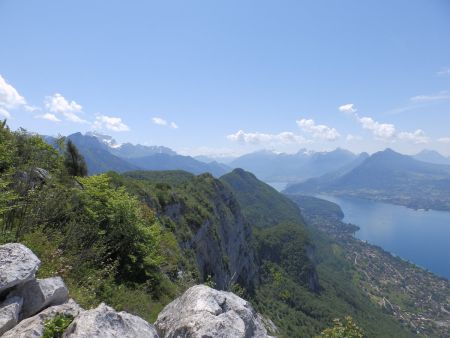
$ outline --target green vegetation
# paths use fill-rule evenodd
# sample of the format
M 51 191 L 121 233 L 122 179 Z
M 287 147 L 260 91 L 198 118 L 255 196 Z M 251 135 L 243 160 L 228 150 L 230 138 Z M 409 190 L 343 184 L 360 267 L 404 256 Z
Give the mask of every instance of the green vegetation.
M 1 231 L 0 242 L 20 241 L 29 246 L 43 261 L 38 277 L 45 277 L 57 274 L 63 276 L 72 294 L 83 307 L 95 306 L 101 301 L 105 301 L 115 307 L 139 314 L 148 319 L 153 319 L 155 311 L 178 294 L 178 288 L 185 289 L 173 278 L 177 270 L 177 263 L 181 258 L 179 247 L 173 233 L 160 223 L 151 209 L 121 187 L 113 184 L 111 177 L 104 175 L 72 178 L 73 162 L 68 163 L 64 157 L 37 136 L 29 135 L 25 131 L 11 132 L 3 123 L 0 128 L 1 152 L 0 173 L 1 201 L 0 227 Z M 83 163 L 79 156 L 77 163 Z M 83 173 L 78 168 L 76 173 Z
M 306 232 L 301 225 L 295 224 L 283 223 L 278 225 L 262 229 L 256 231 L 256 245 L 258 257 L 264 262 L 270 262 L 275 264 L 279 267 L 297 283 L 309 288 L 312 291 L 319 291 L 318 280 L 314 265 L 307 253 L 308 249 L 312 249 L 308 236 Z
M 66 328 L 70 325 L 74 318 L 72 316 L 68 315 L 57 314 L 54 318 L 51 319 L 46 321 L 44 325 L 44 329 L 43 333 L 42 338 L 62 338 L 64 332 Z
M 341 208 L 336 204 L 329 201 L 314 197 L 310 196 L 296 195 L 289 195 L 290 199 L 299 205 L 302 211 L 303 216 L 306 211 L 308 214 L 321 215 L 321 217 L 331 218 L 335 219 L 340 220 L 344 218 L 344 214 Z
M 411 337 L 412 335 L 386 314 L 382 313 L 378 307 L 371 303 L 361 290 L 354 285 L 352 281 L 354 270 L 331 239 L 322 233 L 312 229 L 307 231 L 309 239 L 315 246 L 314 255 L 320 287 L 319 292 L 312 292 L 298 277 L 291 265 L 283 262 L 281 264 L 268 260 L 262 262 L 262 280 L 253 300 L 257 310 L 273 320 L 280 330 L 280 337 L 311 337 L 332 325 L 333 319 L 349 315 L 353 317 L 358 324 L 366 333 L 368 337 L 391 337 L 394 331 L 396 337 Z M 303 237 L 294 236 L 287 241 L 284 237 L 282 243 L 289 248 L 283 248 L 284 255 L 292 256 L 291 260 L 295 261 L 298 254 L 298 249 L 304 242 Z M 277 230 L 273 230 L 274 234 L 264 241 L 275 241 L 272 237 L 283 238 Z M 279 232 L 286 232 L 285 226 L 281 226 Z M 297 264 L 301 266 L 302 261 L 300 258 Z
M 180 270 L 187 271 L 200 282 L 204 282 L 209 277 L 214 281 L 218 288 L 228 289 L 234 282 L 238 282 L 241 286 L 250 287 L 253 282 L 251 274 L 243 276 L 238 269 L 239 261 L 246 260 L 251 262 L 251 249 L 249 244 L 251 240 L 251 228 L 245 223 L 238 203 L 231 192 L 221 181 L 216 179 L 209 174 L 194 176 L 185 172 L 176 171 L 158 172 L 146 172 L 138 171 L 113 176 L 117 184 L 126 186 L 129 192 L 137 196 L 148 204 L 158 215 L 159 220 L 168 228 L 172 230 L 178 241 L 183 247 L 184 266 Z M 238 244 L 235 251 L 242 249 L 241 258 L 229 250 L 234 244 Z M 239 243 L 226 243 L 231 238 Z M 249 269 L 256 270 L 252 265 Z
M 84 159 L 80 154 L 78 150 L 71 140 L 68 140 L 65 146 L 65 154 L 64 152 L 65 159 L 64 163 L 67 169 L 69 174 L 73 176 L 87 176 L 88 171 L 86 163 Z
M 41 139 L 22 130 L 11 132 L 3 122 L 0 127 L 0 243 L 19 241 L 30 247 L 43 261 L 37 277 L 62 276 L 68 285 L 72 297 L 87 309 L 103 301 L 119 310 L 126 310 L 152 322 L 163 306 L 193 284 L 206 281 L 211 285 L 233 291 L 251 300 L 258 311 L 278 325 L 280 337 L 312 337 L 332 325 L 333 320 L 350 314 L 369 337 L 410 336 L 399 325 L 373 305 L 354 283 L 355 269 L 345 260 L 338 244 L 323 234 L 305 227 L 302 216 L 295 204 L 248 173 L 237 171 L 218 180 L 208 174 L 196 176 L 181 171 L 161 172 L 131 172 L 121 175 L 113 172 L 94 176 L 84 176 L 82 156 L 67 148 L 57 151 Z M 228 249 L 235 243 L 226 242 L 226 234 L 238 228 L 241 240 L 249 251 L 236 254 Z M 250 262 L 246 268 L 257 270 L 254 276 L 250 273 L 227 280 L 227 274 L 233 275 L 233 264 L 244 260 Z M 65 324 L 61 318 L 51 324 L 55 332 Z M 73 161 L 67 161 L 70 153 L 76 154 Z M 206 242 L 211 250 L 205 252 Z
M 247 220 L 254 226 L 261 227 L 265 227 L 285 222 L 303 224 L 302 216 L 297 206 L 291 200 L 279 193 L 272 187 L 259 180 L 252 174 L 241 169 L 235 169 L 232 172 L 221 177 L 220 180 L 228 185 L 234 193 L 241 206 L 243 213 Z
M 318 336 L 315 338 L 363 338 L 364 334 L 362 330 L 354 323 L 352 318 L 349 316 L 345 318 L 345 323 L 342 323 L 340 319 L 334 319 L 334 326 L 325 330 Z

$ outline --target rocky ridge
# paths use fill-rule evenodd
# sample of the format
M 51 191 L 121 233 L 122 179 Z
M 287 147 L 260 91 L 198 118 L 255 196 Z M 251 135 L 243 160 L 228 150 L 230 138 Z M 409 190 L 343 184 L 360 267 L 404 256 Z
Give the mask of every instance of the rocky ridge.
M 69 298 L 69 291 L 61 278 L 57 277 L 36 280 L 35 275 L 40 265 L 40 261 L 31 250 L 19 243 L 11 243 L 0 246 L 0 338 L 41 338 L 49 323 L 59 315 L 72 321 L 61 336 L 65 338 L 130 338 L 220 337 L 225 338 L 237 337 L 246 338 L 258 338 L 269 337 L 264 323 L 269 321 L 262 318 L 247 301 L 229 292 L 215 290 L 204 285 L 198 285 L 191 288 L 163 309 L 154 325 L 147 322 L 141 318 L 125 312 L 118 312 L 103 303 L 94 309 L 84 310 L 73 300 Z

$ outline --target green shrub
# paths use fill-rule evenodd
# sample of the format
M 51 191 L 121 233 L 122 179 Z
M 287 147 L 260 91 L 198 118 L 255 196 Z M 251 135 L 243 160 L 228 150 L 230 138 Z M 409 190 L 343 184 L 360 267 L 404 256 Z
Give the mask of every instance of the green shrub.
M 352 317 L 347 316 L 344 323 L 339 319 L 334 319 L 334 326 L 330 328 L 326 329 L 318 336 L 315 338 L 363 338 L 364 334 L 362 330 L 354 323 Z
M 70 315 L 57 314 L 54 318 L 51 319 L 46 321 L 44 325 L 44 329 L 43 333 L 42 338 L 62 338 L 64 332 L 66 328 L 70 325 L 74 318 Z

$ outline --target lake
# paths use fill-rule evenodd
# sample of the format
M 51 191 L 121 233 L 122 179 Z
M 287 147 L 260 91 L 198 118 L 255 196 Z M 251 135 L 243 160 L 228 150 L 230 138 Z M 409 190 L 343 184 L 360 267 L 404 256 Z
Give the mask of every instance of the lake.
M 355 198 L 347 198 L 322 195 L 317 197 L 325 199 L 338 204 L 342 209 L 345 215 L 344 222 L 355 224 L 362 228 L 356 234 L 357 238 L 379 246 L 389 252 L 429 270 L 436 274 L 450 279 L 450 212 L 415 210 L 401 206 Z

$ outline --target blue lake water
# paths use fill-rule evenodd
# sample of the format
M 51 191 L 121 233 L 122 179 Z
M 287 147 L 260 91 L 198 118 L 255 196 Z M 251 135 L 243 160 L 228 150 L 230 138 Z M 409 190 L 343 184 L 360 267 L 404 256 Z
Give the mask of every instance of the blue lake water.
M 450 279 L 450 212 L 414 210 L 401 206 L 355 198 L 346 198 L 323 195 L 318 197 L 328 200 L 337 204 L 341 207 L 345 215 L 344 222 L 355 224 L 359 226 L 361 230 L 356 233 L 356 237 L 381 247 L 387 251 L 424 268 L 436 274 Z

